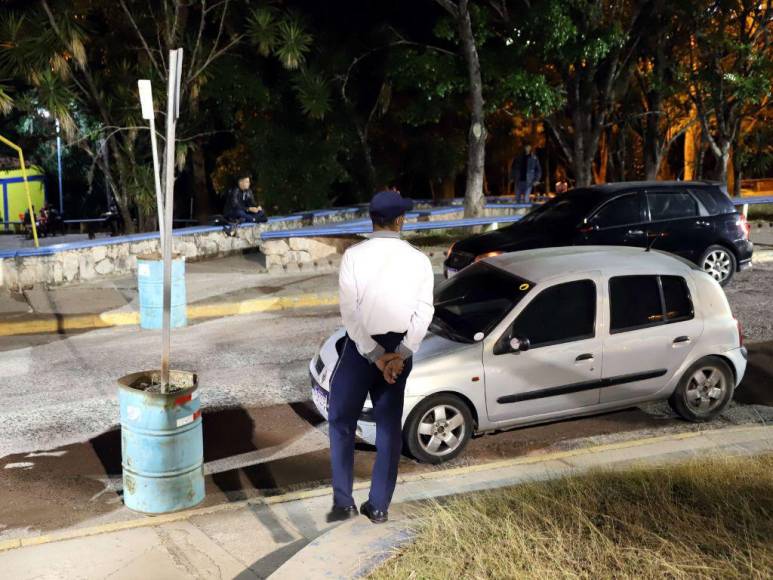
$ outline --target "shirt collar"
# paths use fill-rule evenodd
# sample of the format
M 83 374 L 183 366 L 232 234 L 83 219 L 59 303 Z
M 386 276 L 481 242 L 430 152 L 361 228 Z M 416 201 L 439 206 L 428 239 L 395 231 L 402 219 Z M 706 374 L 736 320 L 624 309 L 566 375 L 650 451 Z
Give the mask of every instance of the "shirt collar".
M 401 237 L 400 232 L 391 231 L 385 230 L 378 230 L 365 235 L 368 239 L 381 238 L 385 238 L 400 239 Z

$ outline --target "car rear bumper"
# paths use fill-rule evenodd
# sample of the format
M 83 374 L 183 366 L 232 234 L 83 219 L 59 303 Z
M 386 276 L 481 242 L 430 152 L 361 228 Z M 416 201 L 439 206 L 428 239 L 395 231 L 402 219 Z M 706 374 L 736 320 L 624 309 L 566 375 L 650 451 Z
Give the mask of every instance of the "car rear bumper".
M 748 350 L 744 347 L 738 347 L 740 348 L 733 349 L 724 353 L 725 357 L 730 360 L 734 368 L 737 388 L 739 386 L 744 376 L 746 370 L 748 357 Z

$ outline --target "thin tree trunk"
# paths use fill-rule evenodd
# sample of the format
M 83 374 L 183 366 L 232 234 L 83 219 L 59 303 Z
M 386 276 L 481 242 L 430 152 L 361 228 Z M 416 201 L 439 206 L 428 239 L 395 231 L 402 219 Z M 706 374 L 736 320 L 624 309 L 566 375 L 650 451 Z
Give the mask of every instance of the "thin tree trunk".
M 468 152 L 465 197 L 465 217 L 474 217 L 482 215 L 484 207 L 483 186 L 485 166 L 485 146 L 487 135 L 483 108 L 484 102 L 482 91 L 482 82 L 479 58 L 473 34 L 468 0 L 460 0 L 458 4 L 458 27 L 464 55 L 468 70 L 471 105 L 471 116 L 468 137 Z
M 192 154 L 192 168 L 193 178 L 195 215 L 199 223 L 206 223 L 212 212 L 209 193 L 207 185 L 207 180 L 204 155 L 203 150 L 203 142 L 199 141 L 193 149 Z

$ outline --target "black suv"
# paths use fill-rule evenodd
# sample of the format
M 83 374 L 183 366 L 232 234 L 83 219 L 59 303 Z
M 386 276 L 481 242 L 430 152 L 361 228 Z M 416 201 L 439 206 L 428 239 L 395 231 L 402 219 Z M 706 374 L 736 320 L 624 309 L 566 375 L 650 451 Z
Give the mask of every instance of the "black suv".
M 533 209 L 519 221 L 508 227 L 463 239 L 450 248 L 444 264 L 447 277 L 477 260 L 500 253 L 547 247 L 575 245 L 623 245 L 644 247 L 653 242 L 655 249 L 671 252 L 696 263 L 724 286 L 735 273 L 751 265 L 753 245 L 749 240 L 749 226 L 744 217 L 737 212 L 731 200 L 719 185 L 705 182 L 621 182 L 571 190 Z

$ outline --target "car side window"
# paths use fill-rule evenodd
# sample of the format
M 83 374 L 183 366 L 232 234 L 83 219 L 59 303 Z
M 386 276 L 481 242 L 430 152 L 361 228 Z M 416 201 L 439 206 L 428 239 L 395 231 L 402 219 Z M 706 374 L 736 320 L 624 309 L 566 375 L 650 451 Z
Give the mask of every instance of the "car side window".
M 677 322 L 692 319 L 694 316 L 694 309 L 688 287 L 684 278 L 677 276 L 661 276 L 661 281 L 666 311 L 666 318 L 667 322 Z
M 622 276 L 611 278 L 609 282 L 611 319 L 610 326 L 610 333 L 624 332 L 663 323 L 663 312 L 657 276 Z
M 592 224 L 600 228 L 605 228 L 638 223 L 642 222 L 641 213 L 641 207 L 639 195 L 635 193 L 630 193 L 617 198 L 605 204 L 598 211 L 590 220 Z
M 699 216 L 699 209 L 696 201 L 688 191 L 674 191 L 672 192 L 646 192 L 646 198 L 650 214 L 651 221 L 658 221 L 694 217 Z
M 532 348 L 591 338 L 595 335 L 596 301 L 596 284 L 591 280 L 580 280 L 557 285 L 544 290 L 528 304 L 513 323 L 510 336 L 528 339 Z
M 694 310 L 688 287 L 684 278 L 677 276 L 623 276 L 611 278 L 609 282 L 610 306 L 610 334 L 630 331 L 663 324 L 688 320 L 694 318 Z

